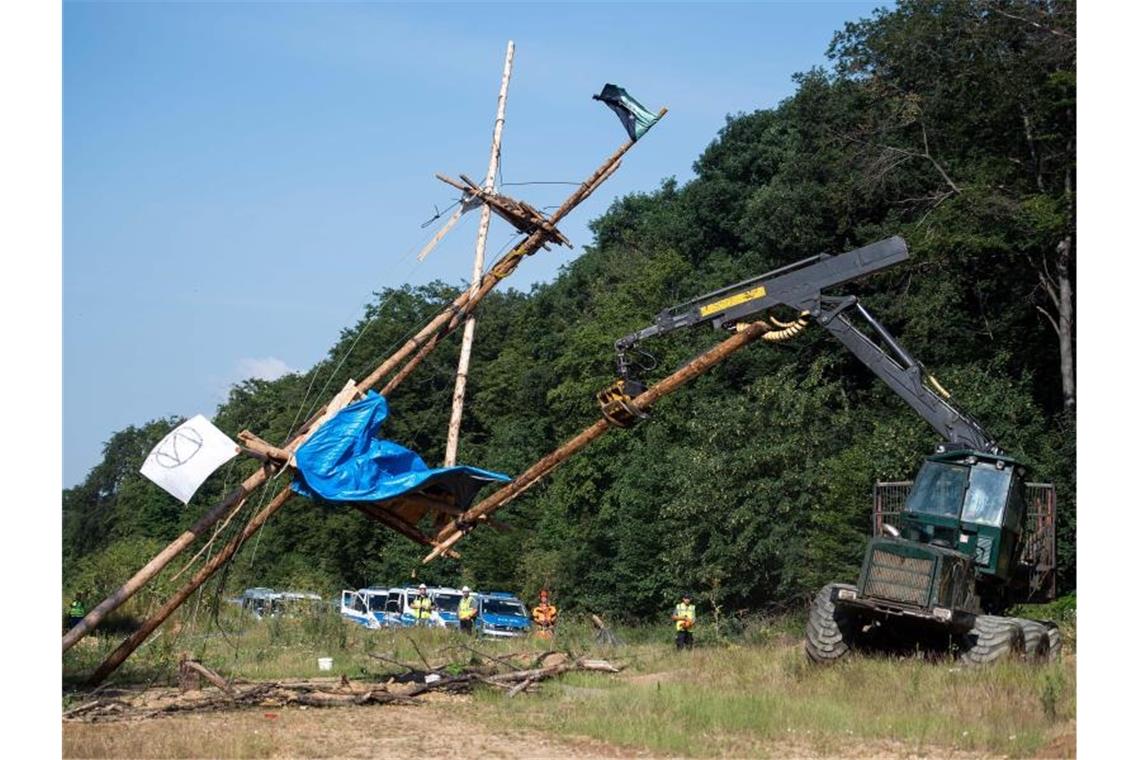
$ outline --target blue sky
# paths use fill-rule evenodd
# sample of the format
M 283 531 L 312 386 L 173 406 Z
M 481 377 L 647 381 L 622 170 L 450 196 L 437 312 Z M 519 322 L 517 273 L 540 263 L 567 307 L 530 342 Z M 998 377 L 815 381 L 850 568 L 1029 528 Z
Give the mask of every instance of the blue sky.
M 63 278 L 64 486 L 81 481 L 114 431 L 166 415 L 213 414 L 232 382 L 307 368 L 322 358 L 344 327 L 356 322 L 373 291 L 407 282 L 468 280 L 478 215 L 472 212 L 419 267 L 413 255 L 432 232 L 420 225 L 456 197 L 433 174 L 484 176 L 506 42 L 517 44 L 501 152 L 504 182 L 582 180 L 625 139 L 615 115 L 589 97 L 610 81 L 625 87 L 648 107 L 669 106 L 670 114 L 627 156 L 619 172 L 560 226 L 576 247 L 529 258 L 508 283 L 517 289 L 548 280 L 592 239 L 586 224 L 621 194 L 655 189 L 664 178 L 689 179 L 693 162 L 730 114 L 774 106 L 794 91 L 793 74 L 822 64 L 833 32 L 885 3 L 459 5 L 67 2 L 64 6 L 64 271 Z M 570 186 L 506 186 L 502 189 L 537 206 L 558 204 Z M 494 220 L 487 251 L 492 257 L 511 236 L 508 227 Z

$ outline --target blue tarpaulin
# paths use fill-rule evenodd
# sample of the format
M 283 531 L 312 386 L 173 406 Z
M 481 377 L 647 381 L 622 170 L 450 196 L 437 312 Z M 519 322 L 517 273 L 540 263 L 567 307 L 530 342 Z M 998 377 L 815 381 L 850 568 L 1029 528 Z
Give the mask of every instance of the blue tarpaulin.
M 454 494 L 456 506 L 466 509 L 481 488 L 491 482 L 507 482 L 512 479 L 508 475 L 467 466 L 430 469 L 415 452 L 376 435 L 388 415 L 386 399 L 371 390 L 364 398 L 347 406 L 319 428 L 296 452 L 297 474 L 292 485 L 293 490 L 302 495 L 332 502 L 377 502 L 433 487 Z

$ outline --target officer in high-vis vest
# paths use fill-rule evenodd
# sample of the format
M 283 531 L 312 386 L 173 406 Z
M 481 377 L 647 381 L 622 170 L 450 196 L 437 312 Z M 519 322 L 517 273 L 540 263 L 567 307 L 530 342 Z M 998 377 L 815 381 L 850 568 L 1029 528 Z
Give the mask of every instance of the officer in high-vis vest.
M 555 605 L 551 604 L 549 598 L 549 592 L 543 588 L 540 592 L 540 604 L 532 609 L 532 618 L 536 624 L 535 637 L 551 641 L 554 637 L 554 631 L 557 621 L 558 611 Z
M 460 630 L 469 635 L 474 635 L 474 626 L 477 615 L 477 606 L 475 598 L 471 595 L 471 591 L 468 586 L 464 586 L 461 590 L 462 597 L 459 603 L 458 614 Z
M 68 629 L 73 628 L 81 622 L 86 615 L 85 607 L 80 597 L 77 596 L 73 601 L 68 610 Z
M 434 606 L 427 594 L 427 588 L 425 584 L 420 584 L 418 588 L 418 596 L 411 602 L 411 607 L 416 626 L 425 626 L 430 625 L 431 616 Z
M 695 624 L 695 607 L 691 602 L 691 595 L 683 594 L 681 603 L 677 604 L 671 618 L 676 624 L 676 646 L 678 650 L 685 648 L 692 649 L 693 645 L 692 629 Z

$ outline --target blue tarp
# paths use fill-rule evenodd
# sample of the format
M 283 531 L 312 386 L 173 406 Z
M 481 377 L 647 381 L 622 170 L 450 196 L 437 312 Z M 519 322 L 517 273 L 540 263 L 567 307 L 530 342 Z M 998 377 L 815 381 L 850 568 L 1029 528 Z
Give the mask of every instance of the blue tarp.
M 468 466 L 430 469 L 416 453 L 395 443 L 379 438 L 377 434 L 388 414 L 386 399 L 371 390 L 364 398 L 347 406 L 318 429 L 296 452 L 297 474 L 292 485 L 293 490 L 302 495 L 332 502 L 373 502 L 387 500 L 431 487 L 441 488 L 455 495 L 457 507 L 467 508 L 480 488 L 492 482 L 509 482 L 509 475 Z

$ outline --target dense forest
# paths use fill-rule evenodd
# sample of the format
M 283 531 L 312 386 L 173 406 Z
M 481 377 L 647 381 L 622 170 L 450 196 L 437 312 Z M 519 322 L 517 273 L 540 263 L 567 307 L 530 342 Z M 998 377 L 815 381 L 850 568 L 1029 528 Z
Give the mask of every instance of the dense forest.
M 776 108 L 733 114 L 694 164 L 695 178 L 619 199 L 591 225 L 595 241 L 549 284 L 492 294 L 481 306 L 460 454 L 461 461 L 514 475 L 598 417 L 593 394 L 613 380 L 613 340 L 646 324 L 664 307 L 819 252 L 840 252 L 899 233 L 910 245 L 911 260 L 850 287 L 1008 451 L 1031 466 L 1031 478 L 1058 484 L 1060 589 L 1075 589 L 1075 166 L 1075 7 L 1071 1 L 909 2 L 845 26 L 826 50 L 830 65 L 795 76 L 796 92 Z M 606 436 L 497 516 L 517 530 L 475 530 L 461 545 L 463 560 L 441 560 L 417 571 L 426 582 L 534 592 L 548 585 L 562 606 L 635 620 L 658 615 L 682 588 L 727 611 L 771 611 L 795 607 L 826 581 L 854 579 L 861 559 L 875 481 L 910 478 L 938 436 L 824 331 L 815 326 L 787 344 L 755 344 L 656 406 L 651 422 Z M 97 600 L 126 578 L 257 465 L 237 459 L 216 473 L 187 509 L 137 473 L 146 453 L 179 419 L 158 419 L 116 432 L 84 482 L 63 492 L 63 590 Z M 210 586 L 227 595 L 253 585 L 312 589 L 327 595 L 340 588 L 408 582 L 424 550 L 349 509 L 295 499 L 287 505 Z M 464 286 L 458 282 L 385 290 L 312 370 L 273 381 L 250 380 L 234 387 L 213 421 L 232 437 L 245 427 L 277 443 L 348 378 L 358 378 Z M 419 452 L 434 467 L 443 457 L 458 339 L 450 339 L 393 394 L 386 436 Z M 661 376 L 724 337 L 703 329 L 680 331 L 651 345 Z M 146 604 L 169 589 L 177 562 L 133 604 Z M 230 536 L 251 513 L 247 507 L 222 532 Z

